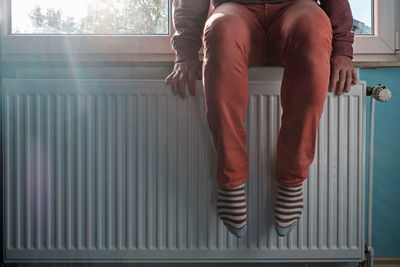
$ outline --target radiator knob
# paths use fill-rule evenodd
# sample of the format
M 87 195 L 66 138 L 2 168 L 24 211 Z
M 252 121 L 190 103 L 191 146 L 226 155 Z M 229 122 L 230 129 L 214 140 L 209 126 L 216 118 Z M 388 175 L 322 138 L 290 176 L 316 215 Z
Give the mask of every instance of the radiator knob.
M 390 90 L 385 86 L 381 84 L 379 84 L 375 87 L 367 86 L 366 94 L 367 96 L 371 96 L 376 100 L 382 102 L 386 102 L 391 99 L 391 97 L 392 95 Z
M 386 87 L 380 84 L 373 89 L 373 90 L 372 94 L 374 98 L 378 101 L 385 102 L 389 100 L 390 100 L 391 96 L 391 91 Z

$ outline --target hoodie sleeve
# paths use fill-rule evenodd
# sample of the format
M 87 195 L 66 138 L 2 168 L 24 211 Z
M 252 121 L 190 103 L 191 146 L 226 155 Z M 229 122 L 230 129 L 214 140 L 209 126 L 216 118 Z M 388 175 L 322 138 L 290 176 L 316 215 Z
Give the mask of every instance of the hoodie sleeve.
M 351 9 L 348 0 L 320 0 L 321 7 L 326 13 L 330 19 L 332 27 L 333 33 L 332 47 L 332 51 L 331 55 L 345 55 L 353 58 L 353 53 L 354 33 L 352 30 L 353 26 L 353 18 Z
M 198 52 L 202 45 L 202 41 L 201 37 L 210 6 L 210 0 L 173 0 L 172 5 L 172 19 L 175 30 L 175 32 L 171 38 L 170 42 L 176 56 L 175 62 L 180 62 L 185 60 L 198 58 Z

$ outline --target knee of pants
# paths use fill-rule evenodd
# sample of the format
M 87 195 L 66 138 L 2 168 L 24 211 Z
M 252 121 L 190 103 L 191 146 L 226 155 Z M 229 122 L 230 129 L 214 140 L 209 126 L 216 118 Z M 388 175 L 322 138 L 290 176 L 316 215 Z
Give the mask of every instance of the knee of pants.
M 329 17 L 322 10 L 317 12 L 315 11 L 306 13 L 296 20 L 291 30 L 289 36 L 290 40 L 288 48 L 289 48 L 288 54 L 303 56 L 305 61 L 309 61 L 317 63 L 323 58 L 329 59 L 332 49 L 332 44 L 333 32 Z
M 227 14 L 216 13 L 208 19 L 205 25 L 203 33 L 203 37 L 204 53 L 214 53 L 218 54 L 218 59 L 222 58 L 226 64 L 226 60 L 237 60 L 238 56 L 242 56 L 242 55 L 246 48 L 246 42 L 249 38 L 249 32 L 244 22 L 238 16 Z
M 290 68 L 291 73 L 290 81 L 286 81 L 291 84 L 299 88 L 294 94 L 296 95 L 295 100 L 303 108 L 315 110 L 316 108 L 319 113 L 322 107 L 327 93 L 330 73 L 330 59 L 332 48 L 332 29 L 329 18 L 325 15 L 318 12 L 310 12 L 310 14 L 304 14 L 302 19 L 297 19 L 298 23 L 293 26 L 289 35 L 290 41 L 287 49 L 289 49 L 286 63 L 286 67 Z

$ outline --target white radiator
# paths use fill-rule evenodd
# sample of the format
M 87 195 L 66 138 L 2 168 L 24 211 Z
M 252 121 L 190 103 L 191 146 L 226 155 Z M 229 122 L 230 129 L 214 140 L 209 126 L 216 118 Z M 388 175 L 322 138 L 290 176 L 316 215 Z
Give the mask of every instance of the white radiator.
M 242 262 L 261 262 L 362 261 L 364 257 L 365 107 L 366 97 L 364 81 L 352 87 L 351 92 L 338 97 L 328 92 L 318 131 L 316 152 L 304 190 L 305 209 L 297 227 L 285 238 L 278 237 L 274 229 L 273 212 L 273 166 L 281 113 L 279 94 L 280 82 L 250 81 L 250 96 L 246 123 L 251 175 L 248 186 L 248 233 L 239 240 L 229 233 L 216 215 L 216 156 L 206 118 L 201 81 L 197 83 L 197 96 L 188 96 L 184 101 L 171 93 L 162 80 L 82 80 L 4 79 L 2 97 L 4 181 L 4 249 L 6 262 Z

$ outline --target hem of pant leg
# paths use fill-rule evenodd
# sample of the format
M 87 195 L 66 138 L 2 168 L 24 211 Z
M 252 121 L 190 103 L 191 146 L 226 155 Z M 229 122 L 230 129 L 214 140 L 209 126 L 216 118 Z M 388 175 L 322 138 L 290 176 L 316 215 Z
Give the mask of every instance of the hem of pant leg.
M 249 172 L 246 172 L 245 175 L 240 176 L 239 178 L 235 178 L 233 181 L 228 183 L 222 184 L 218 182 L 219 187 L 226 189 L 229 189 L 235 187 L 244 183 L 249 179 Z
M 297 178 L 287 179 L 285 180 L 281 178 L 280 179 L 278 175 L 275 175 L 276 180 L 278 183 L 279 184 L 285 186 L 298 186 L 302 184 L 307 178 L 301 178 L 295 177 Z M 287 180 L 290 180 L 290 182 L 287 182 Z

